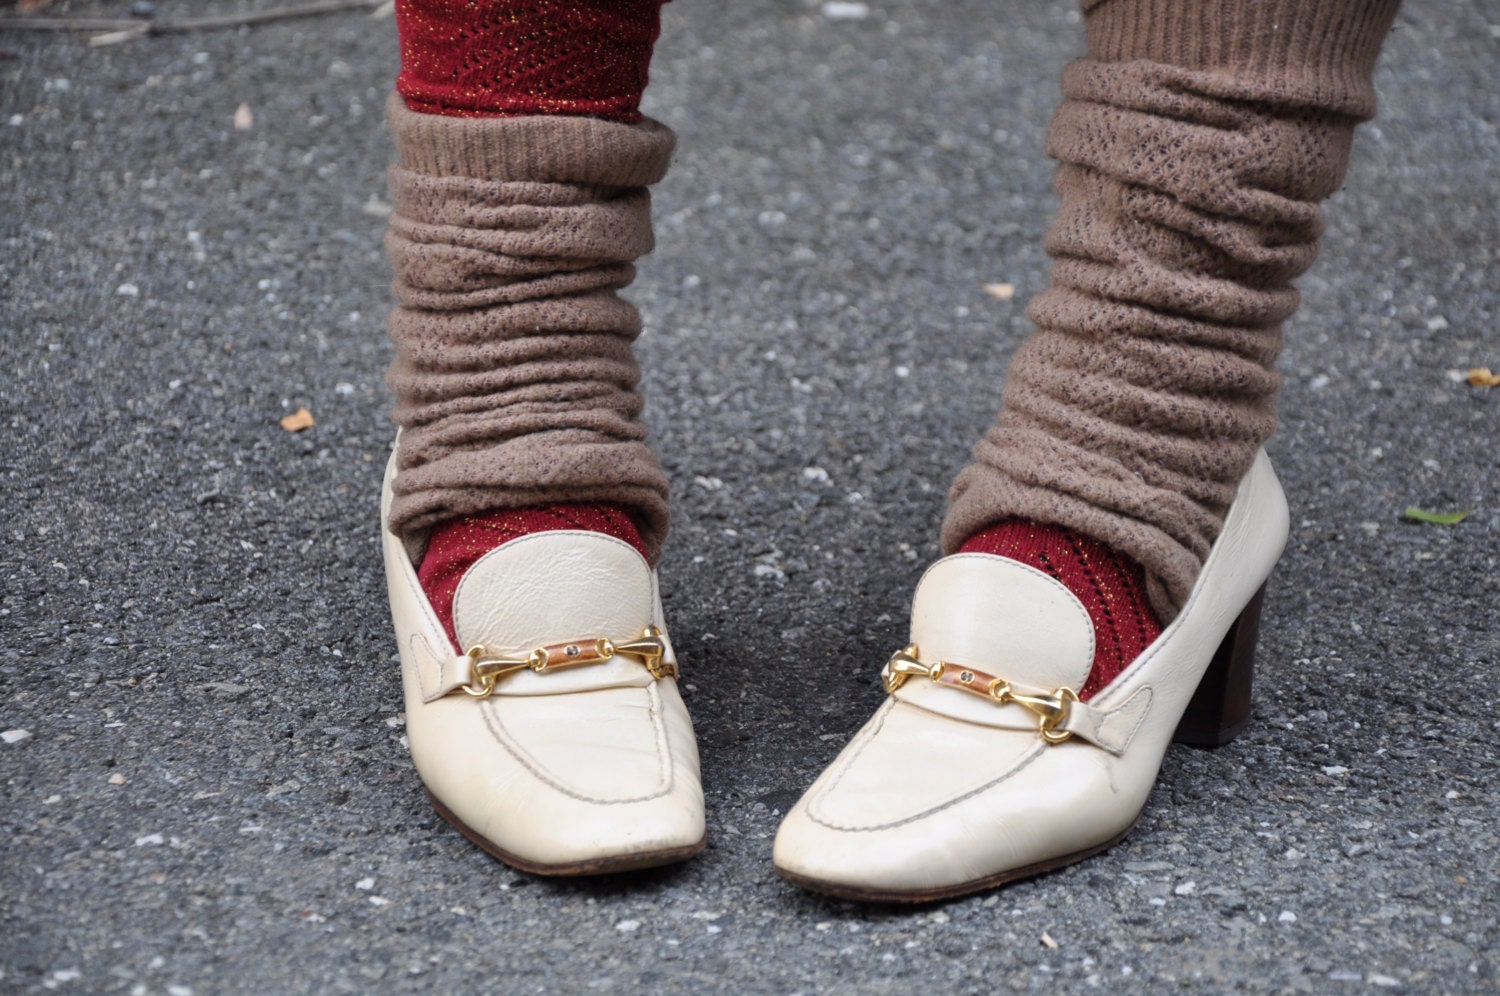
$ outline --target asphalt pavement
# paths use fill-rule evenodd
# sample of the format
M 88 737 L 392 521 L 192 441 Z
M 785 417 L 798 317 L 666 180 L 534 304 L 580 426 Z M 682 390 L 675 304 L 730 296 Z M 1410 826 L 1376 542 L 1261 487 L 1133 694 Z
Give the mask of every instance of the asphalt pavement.
M 640 344 L 651 427 L 674 487 L 674 529 L 663 561 L 664 595 L 704 756 L 710 847 L 686 866 L 607 879 L 554 882 L 515 872 L 483 855 L 429 809 L 403 743 L 401 691 L 377 548 L 377 487 L 391 438 L 384 376 L 389 272 L 381 250 L 390 146 L 380 115 L 397 63 L 392 21 L 356 12 L 90 46 L 90 33 L 0 33 L 0 963 L 0 991 L 169 994 L 343 992 L 941 992 L 1131 990 L 1478 993 L 1500 989 L 1500 389 L 1470 386 L 1467 369 L 1499 366 L 1500 3 L 1410 2 L 1377 75 L 1382 117 L 1360 131 L 1346 188 L 1328 203 L 1330 229 L 1286 338 L 1282 428 L 1269 447 L 1293 503 L 1293 532 L 1263 619 L 1253 725 L 1221 750 L 1171 749 L 1146 814 L 1128 840 L 1084 864 L 984 895 L 913 910 L 824 900 L 780 881 L 768 861 L 778 818 L 879 702 L 878 666 L 904 639 L 909 592 L 935 548 L 946 486 L 998 405 L 998 387 L 1049 265 L 1039 246 L 1056 201 L 1040 141 L 1082 28 L 1073 2 L 871 0 L 868 6 L 783 0 L 668 5 L 646 109 L 679 132 L 677 162 L 655 194 L 659 244 L 631 292 L 648 323 Z M 268 9 L 272 0 L 161 1 L 156 17 Z M 129 16 L 125 0 L 59 0 L 47 14 Z M 1455 526 L 1407 521 L 1406 507 L 1471 514 Z M 292 433 L 279 420 L 305 406 L 317 424 Z

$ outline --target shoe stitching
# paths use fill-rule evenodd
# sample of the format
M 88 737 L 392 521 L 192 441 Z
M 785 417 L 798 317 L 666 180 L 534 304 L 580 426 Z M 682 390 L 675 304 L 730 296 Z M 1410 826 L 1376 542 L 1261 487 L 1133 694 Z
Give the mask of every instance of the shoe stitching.
M 423 634 L 414 632 L 409 642 L 412 663 L 424 705 L 430 702 L 437 696 L 430 692 L 424 679 L 424 675 L 433 665 L 437 668 L 439 675 L 439 687 L 441 686 L 442 666 L 436 655 L 431 652 L 431 648 Z M 425 655 L 426 661 L 422 660 Z
M 1151 706 L 1154 702 L 1154 692 L 1152 686 L 1144 685 L 1123 702 L 1120 708 L 1127 706 L 1136 696 L 1144 693 L 1147 697 L 1145 704 L 1140 713 L 1135 724 L 1131 728 L 1122 745 L 1118 756 L 1122 756 L 1144 723 L 1151 710 Z
M 647 693 L 650 720 L 656 736 L 656 750 L 662 787 L 651 794 L 623 799 L 601 799 L 583 794 L 561 783 L 511 735 L 497 714 L 498 703 L 488 701 L 480 703 L 481 714 L 495 739 L 519 764 L 540 781 L 559 792 L 576 800 L 598 805 L 622 805 L 649 801 L 671 794 L 674 783 L 669 744 L 661 714 L 659 695 L 654 683 L 642 689 Z
M 848 832 L 873 832 L 892 829 L 919 821 L 965 801 L 986 791 L 1017 774 L 1039 758 L 1048 745 L 1044 744 L 1033 745 L 1030 753 L 1000 776 L 992 780 L 919 813 L 894 821 L 878 825 L 856 826 L 841 824 L 821 817 L 814 811 L 819 801 L 835 790 L 853 764 L 884 726 L 885 719 L 895 708 L 895 700 L 889 700 L 876 717 L 878 723 L 858 740 L 858 748 L 840 766 L 839 772 L 808 806 L 807 813 L 810 820 L 829 829 Z

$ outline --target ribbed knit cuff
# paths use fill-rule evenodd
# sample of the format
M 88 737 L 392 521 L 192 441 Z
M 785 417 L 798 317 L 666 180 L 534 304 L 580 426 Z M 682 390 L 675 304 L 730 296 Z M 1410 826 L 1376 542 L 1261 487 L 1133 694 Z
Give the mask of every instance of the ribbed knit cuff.
M 666 175 L 676 138 L 668 127 L 649 118 L 633 125 L 591 117 L 546 115 L 493 118 L 462 118 L 414 113 L 394 91 L 387 101 L 387 118 L 396 145 L 398 166 L 429 176 L 551 183 L 579 183 L 626 187 L 656 184 Z
M 1183 69 L 1225 75 L 1226 91 L 1214 95 L 1228 98 L 1267 99 L 1279 104 L 1304 104 L 1364 119 L 1374 114 L 1375 102 L 1370 77 L 1401 0 L 1084 0 L 1089 55 L 1103 62 L 1150 61 Z M 1255 93 L 1237 94 L 1236 88 L 1247 83 Z

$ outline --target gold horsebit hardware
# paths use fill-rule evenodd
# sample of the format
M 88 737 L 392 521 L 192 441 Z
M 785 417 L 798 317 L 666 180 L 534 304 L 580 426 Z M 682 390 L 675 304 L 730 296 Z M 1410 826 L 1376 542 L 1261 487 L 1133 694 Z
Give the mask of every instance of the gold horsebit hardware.
M 655 680 L 679 676 L 676 664 L 665 659 L 666 645 L 660 630 L 648 625 L 640 638 L 617 643 L 606 638 L 599 638 L 539 646 L 522 656 L 508 656 L 492 653 L 482 645 L 473 646 L 464 654 L 470 661 L 472 681 L 460 687 L 474 698 L 488 698 L 503 677 L 525 670 L 545 673 L 605 663 L 620 654 L 638 658 Z
M 912 644 L 894 654 L 882 669 L 882 680 L 887 693 L 894 693 L 910 676 L 926 677 L 937 683 L 983 697 L 999 705 L 1017 704 L 1037 715 L 1039 734 L 1049 744 L 1061 743 L 1071 738 L 1072 732 L 1059 728 L 1067 722 L 1073 703 L 1080 701 L 1075 691 L 1065 686 L 1048 695 L 1035 695 L 1016 692 L 1008 681 L 979 670 L 941 661 L 928 664 L 917 658 L 917 645 Z

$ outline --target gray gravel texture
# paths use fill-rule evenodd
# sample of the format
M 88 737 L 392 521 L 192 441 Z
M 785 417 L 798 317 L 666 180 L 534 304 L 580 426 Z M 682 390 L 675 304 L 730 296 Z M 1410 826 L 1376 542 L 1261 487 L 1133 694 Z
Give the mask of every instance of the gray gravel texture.
M 89 48 L 81 36 L 0 33 L 0 521 L 0 856 L 0 991 L 101 993 L 734 991 L 774 993 L 1128 989 L 1493 992 L 1500 983 L 1500 814 L 1498 389 L 1471 388 L 1451 371 L 1500 364 L 1497 336 L 1500 3 L 1409 3 L 1379 73 L 1383 117 L 1365 129 L 1284 355 L 1284 427 L 1271 445 L 1295 511 L 1263 627 L 1254 725 L 1230 747 L 1171 750 L 1146 815 L 1128 841 L 1081 865 L 989 894 L 918 909 L 859 906 L 806 894 L 776 878 L 768 859 L 777 819 L 880 700 L 876 669 L 903 637 L 909 589 L 932 558 L 947 483 L 998 404 L 998 385 L 1049 267 L 1039 243 L 1056 203 L 1041 145 L 1062 65 L 1082 44 L 1073 3 L 876 0 L 864 19 L 834 20 L 805 0 L 681 1 L 669 5 L 647 108 L 681 135 L 675 170 L 656 192 L 660 245 L 632 292 L 650 326 L 640 345 L 655 437 L 675 487 L 675 530 L 663 563 L 666 600 L 703 749 L 711 846 L 685 867 L 608 879 L 552 882 L 514 872 L 481 854 L 428 808 L 402 742 L 400 687 L 377 553 L 377 484 L 391 437 L 383 379 L 388 272 L 380 247 L 388 145 L 380 110 L 397 62 L 392 22 L 351 14 Z M 1475 512 L 1449 528 L 1402 521 L 1406 505 Z M 269 7 L 269 0 L 157 5 L 160 15 Z M 121 15 L 129 4 L 75 0 L 51 11 Z M 318 425 L 293 435 L 277 419 L 305 405 Z M 1013 301 L 982 292 L 991 281 L 1015 284 Z

